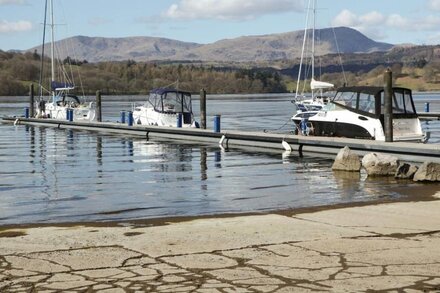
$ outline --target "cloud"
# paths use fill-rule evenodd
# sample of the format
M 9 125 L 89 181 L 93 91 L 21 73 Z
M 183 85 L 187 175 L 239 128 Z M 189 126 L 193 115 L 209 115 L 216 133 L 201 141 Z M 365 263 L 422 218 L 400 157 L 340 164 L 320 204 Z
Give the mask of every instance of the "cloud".
M 27 21 L 25 21 L 9 22 L 4 20 L 0 20 L 0 33 L 1 33 L 22 32 L 32 30 L 33 27 L 31 22 Z
M 440 11 L 440 0 L 428 0 L 428 8 L 436 11 Z
M 437 32 L 440 25 L 440 16 L 427 15 L 422 19 L 410 18 L 406 18 L 396 14 L 391 14 L 393 15 L 388 16 L 386 21 L 386 25 L 392 28 L 404 31 L 411 31 L 415 32 L 420 31 L 432 31 Z
M 364 15 L 359 16 L 350 11 L 345 9 L 343 10 L 333 19 L 332 24 L 334 26 L 348 26 L 353 27 L 379 25 L 385 22 L 386 18 L 380 12 L 373 11 Z
M 378 12 L 374 11 L 360 16 L 350 11 L 345 9 L 340 12 L 332 21 L 332 26 L 340 26 L 351 27 L 363 33 L 371 38 L 378 40 L 384 39 L 386 37 L 380 27 L 386 20 L 384 16 Z
M 366 26 L 369 26 L 374 25 L 372 26 L 380 25 L 385 22 L 386 18 L 385 16 L 384 16 L 380 13 L 376 11 L 372 11 L 374 12 L 371 12 L 361 16 L 360 19 L 360 23 L 361 23 Z
M 3 5 L 22 5 L 26 4 L 26 1 L 24 0 L 0 0 L 0 6 Z
M 362 15 L 358 15 L 348 10 L 342 10 L 332 21 L 332 26 L 344 26 L 351 27 L 359 31 L 372 38 L 380 40 L 386 37 L 383 33 L 386 28 L 394 29 L 402 32 L 409 31 L 437 31 L 440 24 L 440 17 L 428 15 L 422 19 L 410 18 L 406 18 L 398 14 L 392 14 L 387 16 L 375 11 Z M 430 2 L 438 2 L 440 9 L 440 0 L 430 0 Z
M 254 19 L 264 15 L 294 11 L 303 11 L 303 0 L 180 0 L 178 4 L 173 4 L 163 13 L 163 17 L 180 20 L 191 19 L 205 19 L 238 20 L 236 21 Z
M 354 27 L 360 24 L 358 17 L 357 16 L 357 15 L 348 10 L 344 9 L 346 10 L 343 10 L 333 19 L 332 24 L 334 26 L 341 26 Z

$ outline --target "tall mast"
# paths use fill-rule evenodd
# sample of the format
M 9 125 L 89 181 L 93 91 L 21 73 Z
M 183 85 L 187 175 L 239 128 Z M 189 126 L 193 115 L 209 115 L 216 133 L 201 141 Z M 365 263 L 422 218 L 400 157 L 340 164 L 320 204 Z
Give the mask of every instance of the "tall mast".
M 301 56 L 297 81 L 296 89 L 295 94 L 295 99 L 296 101 L 298 97 L 299 85 L 300 85 L 302 68 L 304 57 L 305 49 L 307 38 L 309 16 L 309 12 L 310 6 L 312 0 L 309 0 L 307 8 L 306 18 L 305 25 L 303 40 L 303 43 L 302 47 Z
M 41 53 L 41 63 L 40 67 L 39 86 L 39 95 L 40 99 L 42 98 L 43 94 L 43 79 L 44 73 L 43 75 L 44 66 L 45 46 L 46 27 L 47 23 L 47 9 L 48 1 L 46 0 L 45 3 L 44 15 L 43 30 L 43 37 Z
M 312 66 L 312 81 L 315 77 L 315 37 L 316 19 L 316 0 L 313 0 L 313 19 L 312 38 L 312 54 L 311 58 Z M 312 93 L 312 98 L 314 98 L 314 91 L 315 90 L 311 89 Z
M 53 0 L 50 0 L 51 19 L 51 25 L 50 23 L 51 29 L 51 81 L 54 82 L 55 80 L 55 73 L 54 54 L 55 47 L 54 44 L 54 17 L 53 4 Z M 52 92 L 53 96 L 55 96 L 55 93 L 53 89 Z M 52 82 L 51 85 L 52 87 Z

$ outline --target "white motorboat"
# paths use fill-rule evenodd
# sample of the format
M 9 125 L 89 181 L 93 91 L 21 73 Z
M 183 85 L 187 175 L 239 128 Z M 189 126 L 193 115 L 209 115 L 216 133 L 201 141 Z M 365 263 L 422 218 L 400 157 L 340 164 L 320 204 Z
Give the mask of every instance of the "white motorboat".
M 46 102 L 43 98 L 43 90 L 45 87 L 43 86 L 42 75 L 40 75 L 40 100 L 37 106 L 37 117 L 45 118 L 49 118 L 61 120 L 67 120 L 68 114 L 69 110 L 74 121 L 96 121 L 96 111 L 94 102 L 85 103 L 85 98 L 74 95 L 69 92 L 75 88 L 72 77 L 64 69 L 64 65 L 61 65 L 61 71 L 59 75 L 64 81 L 60 82 L 56 82 L 55 65 L 56 60 L 55 55 L 54 26 L 54 17 L 53 0 L 46 0 L 46 8 L 48 7 L 47 2 L 49 2 L 51 21 L 49 25 L 51 28 L 51 75 L 50 90 L 46 90 L 52 95 Z M 44 31 L 43 35 L 43 43 L 42 56 L 44 56 L 45 33 Z M 44 30 L 46 26 L 46 17 L 47 11 L 46 9 L 44 20 Z M 44 70 L 42 65 L 41 72 Z
M 177 127 L 179 117 L 181 120 L 181 127 L 199 127 L 199 124 L 195 121 L 192 109 L 192 103 L 191 94 L 188 92 L 174 89 L 162 88 L 157 89 L 153 89 L 149 94 L 146 102 L 142 105 L 134 106 L 133 113 L 133 119 L 135 124 L 146 125 L 164 126 Z
M 297 113 L 291 118 L 296 126 L 297 132 L 304 135 L 325 136 L 371 139 L 381 141 L 385 141 L 384 121 L 384 88 L 380 87 L 360 86 L 356 87 L 345 87 L 338 89 L 332 100 L 324 107 L 318 111 L 308 111 Z M 392 96 L 393 122 L 393 141 L 409 141 L 424 142 L 426 137 L 422 130 L 420 121 L 415 108 L 411 90 L 406 88 L 394 87 Z

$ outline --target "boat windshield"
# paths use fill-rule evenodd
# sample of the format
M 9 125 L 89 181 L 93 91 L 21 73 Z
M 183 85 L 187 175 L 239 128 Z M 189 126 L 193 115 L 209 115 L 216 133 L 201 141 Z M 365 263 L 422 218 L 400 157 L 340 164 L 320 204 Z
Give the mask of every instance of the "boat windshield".
M 348 92 L 338 92 L 335 96 L 333 100 L 335 102 L 338 104 L 342 105 L 349 108 L 354 108 L 356 104 L 357 96 L 357 92 L 350 92 L 346 91 Z
M 71 106 L 76 106 L 80 105 L 80 99 L 76 96 L 71 94 L 67 94 L 67 95 L 63 93 L 63 94 L 55 96 L 54 99 L 57 105 L 62 106 L 70 105 Z

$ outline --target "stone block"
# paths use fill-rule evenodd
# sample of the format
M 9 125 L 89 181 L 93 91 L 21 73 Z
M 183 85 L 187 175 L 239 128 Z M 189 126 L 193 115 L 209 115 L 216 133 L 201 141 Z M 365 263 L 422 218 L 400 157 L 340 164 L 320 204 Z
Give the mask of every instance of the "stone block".
M 360 159 L 358 155 L 352 151 L 351 151 L 349 147 L 346 146 L 342 149 L 341 149 L 336 157 L 334 162 L 332 166 L 332 170 L 343 171 L 359 172 L 361 168 L 361 166 Z
M 368 176 L 395 176 L 399 163 L 398 158 L 394 157 L 394 156 L 377 153 L 369 153 L 363 157 L 362 161 L 362 165 L 367 172 Z
M 419 168 L 415 174 L 413 180 L 416 181 L 432 181 L 432 182 L 436 181 L 440 181 L 440 164 L 438 163 L 428 162 L 424 162 Z

